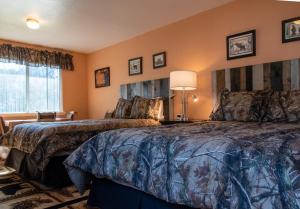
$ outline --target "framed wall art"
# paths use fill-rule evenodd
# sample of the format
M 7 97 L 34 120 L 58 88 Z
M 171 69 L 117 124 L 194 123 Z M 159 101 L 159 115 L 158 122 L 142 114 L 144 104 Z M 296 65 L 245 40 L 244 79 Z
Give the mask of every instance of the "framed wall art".
M 153 68 L 155 69 L 159 68 L 166 67 L 167 63 L 166 62 L 166 52 L 161 52 L 159 53 L 153 54 Z
M 256 31 L 254 30 L 250 30 L 252 31 L 248 31 L 228 36 L 227 37 L 227 60 L 235 59 L 240 58 L 252 56 L 256 56 Z
M 101 69 L 95 70 L 95 88 L 98 88 L 110 86 L 110 67 L 105 67 L 107 68 L 103 68 Z
M 294 18 L 282 21 L 282 43 L 285 43 L 295 41 L 299 41 L 300 39 L 300 17 L 295 17 L 297 18 Z
M 143 72 L 143 59 L 142 57 L 138 57 L 136 58 L 135 58 L 128 60 L 128 64 L 129 76 L 142 74 Z

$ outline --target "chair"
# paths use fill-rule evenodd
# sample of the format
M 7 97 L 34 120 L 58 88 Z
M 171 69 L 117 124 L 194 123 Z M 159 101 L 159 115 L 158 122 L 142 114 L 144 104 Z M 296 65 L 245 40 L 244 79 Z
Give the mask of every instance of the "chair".
M 8 127 L 5 126 L 5 123 L 3 117 L 0 116 L 0 144 L 4 145 L 8 145 L 9 142 L 10 132 L 8 128 Z
M 71 111 L 66 114 L 66 118 L 72 121 L 74 120 L 76 112 L 75 111 Z
M 7 128 L 5 126 L 4 120 L 2 116 L 0 116 L 0 134 L 1 136 L 5 135 L 6 131 L 7 133 Z
M 40 122 L 52 122 L 56 120 L 56 112 L 46 112 L 40 113 L 42 112 L 37 112 L 37 121 Z

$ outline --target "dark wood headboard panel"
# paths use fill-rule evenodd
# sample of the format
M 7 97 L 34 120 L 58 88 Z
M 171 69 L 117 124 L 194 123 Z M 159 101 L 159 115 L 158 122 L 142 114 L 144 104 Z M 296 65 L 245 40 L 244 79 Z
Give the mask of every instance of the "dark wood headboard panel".
M 213 82 L 212 80 L 213 88 L 212 86 L 215 103 L 219 97 L 221 91 L 226 88 L 232 91 L 249 91 L 258 90 L 271 89 L 279 91 L 288 90 L 299 90 L 300 84 L 300 59 L 295 59 L 291 60 L 281 61 L 276 62 L 254 65 L 235 68 L 218 70 L 212 72 Z
M 147 98 L 149 98 L 162 97 L 164 101 L 164 114 L 165 120 L 172 118 L 173 106 L 172 101 L 170 98 L 171 93 L 169 89 L 169 78 L 163 78 L 161 79 L 151 80 L 138 82 L 134 83 L 124 84 L 120 86 L 120 92 L 121 98 L 127 99 L 131 99 L 135 96 L 141 96 Z

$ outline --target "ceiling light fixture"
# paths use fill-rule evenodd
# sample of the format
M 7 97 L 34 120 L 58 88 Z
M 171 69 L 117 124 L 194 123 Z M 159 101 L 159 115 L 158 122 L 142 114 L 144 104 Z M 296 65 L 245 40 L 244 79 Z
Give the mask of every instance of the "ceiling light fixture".
M 26 24 L 28 28 L 35 30 L 39 29 L 40 27 L 40 25 L 38 21 L 34 19 L 30 18 L 27 18 L 26 20 Z

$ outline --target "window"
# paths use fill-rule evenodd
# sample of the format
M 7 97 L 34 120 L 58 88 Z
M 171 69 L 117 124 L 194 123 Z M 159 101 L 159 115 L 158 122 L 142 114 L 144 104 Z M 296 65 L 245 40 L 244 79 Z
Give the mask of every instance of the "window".
M 0 62 L 0 113 L 34 112 L 37 111 L 45 112 L 46 111 L 54 111 L 58 112 L 61 108 L 61 73 L 60 69 L 55 68 L 43 67 L 34 67 L 22 65 L 11 63 L 4 63 Z

